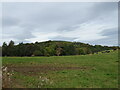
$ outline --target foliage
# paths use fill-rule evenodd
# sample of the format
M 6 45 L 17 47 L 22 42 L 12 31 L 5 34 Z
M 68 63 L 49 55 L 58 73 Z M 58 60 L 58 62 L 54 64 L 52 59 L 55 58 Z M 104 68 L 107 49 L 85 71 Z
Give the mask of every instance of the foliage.
M 6 42 L 3 43 L 2 48 L 2 56 L 58 56 L 73 55 L 81 55 L 92 54 L 100 51 L 109 50 L 115 50 L 119 47 L 110 47 L 106 46 L 96 45 L 95 46 L 79 42 L 75 42 L 59 41 L 51 41 L 51 40 L 44 42 L 27 43 L 23 44 L 25 43 L 19 43 L 18 45 L 14 45 L 14 41 L 11 40 L 9 44 L 7 46 Z

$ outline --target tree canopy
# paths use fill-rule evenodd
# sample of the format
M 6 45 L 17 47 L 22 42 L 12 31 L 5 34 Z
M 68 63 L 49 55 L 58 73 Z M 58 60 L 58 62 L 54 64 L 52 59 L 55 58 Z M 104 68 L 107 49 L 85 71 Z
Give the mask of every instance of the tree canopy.
M 108 46 L 94 45 L 95 46 L 87 44 L 79 42 L 75 42 L 59 41 L 51 41 L 51 40 L 43 42 L 27 43 L 23 44 L 25 43 L 20 43 L 17 45 L 14 44 L 14 41 L 11 40 L 7 46 L 7 43 L 5 42 L 3 43 L 2 48 L 2 56 L 58 56 L 73 55 L 82 55 L 91 54 L 102 51 L 107 50 L 115 50 L 119 47 L 115 46 L 111 47 Z

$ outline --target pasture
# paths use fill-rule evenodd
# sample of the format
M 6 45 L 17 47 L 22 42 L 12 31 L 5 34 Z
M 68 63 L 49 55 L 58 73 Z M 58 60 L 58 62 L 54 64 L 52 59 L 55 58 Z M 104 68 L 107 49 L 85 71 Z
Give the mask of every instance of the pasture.
M 3 71 L 3 87 L 10 88 L 117 88 L 118 86 L 118 51 L 116 50 L 117 51 L 112 51 L 109 53 L 102 53 L 85 55 L 65 56 L 61 56 L 41 57 L 3 57 L 2 59 L 2 63 L 3 69 L 8 69 L 5 71 Z

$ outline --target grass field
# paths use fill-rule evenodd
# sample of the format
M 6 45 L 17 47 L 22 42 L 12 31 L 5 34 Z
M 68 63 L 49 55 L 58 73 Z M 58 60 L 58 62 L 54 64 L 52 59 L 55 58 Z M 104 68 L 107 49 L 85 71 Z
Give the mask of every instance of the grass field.
M 86 55 L 66 56 L 61 56 L 41 57 L 3 57 L 2 63 L 3 63 L 4 68 L 7 67 L 7 72 L 3 72 L 3 87 L 20 88 L 117 88 L 118 86 L 118 51 L 112 51 L 109 53 L 102 53 L 90 55 Z M 5 80 L 4 78 L 5 76 Z

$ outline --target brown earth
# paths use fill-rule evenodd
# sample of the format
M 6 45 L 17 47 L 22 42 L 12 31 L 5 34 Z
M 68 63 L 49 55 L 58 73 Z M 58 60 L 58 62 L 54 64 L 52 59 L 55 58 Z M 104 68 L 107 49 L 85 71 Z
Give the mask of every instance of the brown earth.
M 49 66 L 44 65 L 40 66 L 8 66 L 8 72 L 18 72 L 29 75 L 36 75 L 38 73 L 47 73 L 53 71 L 67 70 L 87 70 L 92 68 L 88 67 L 84 67 L 86 66 L 82 67 L 61 67 Z
M 39 75 L 41 73 L 45 73 L 57 71 L 64 70 L 90 70 L 93 68 L 84 66 L 79 67 L 71 66 L 72 67 L 68 66 L 65 67 L 59 66 L 60 67 L 51 65 L 46 65 L 32 66 L 12 66 L 14 65 L 9 66 L 11 65 L 7 66 L 7 73 L 10 72 L 8 73 L 14 72 L 12 73 L 17 72 L 18 72 L 25 75 L 34 76 Z M 2 86 L 3 88 L 7 88 L 11 87 L 11 83 L 13 83 L 17 86 L 14 87 L 25 87 L 23 86 L 19 86 L 22 85 L 17 83 L 23 82 L 21 81 L 17 81 L 13 78 L 9 78 L 11 79 L 9 82 L 8 78 L 9 79 L 8 75 L 7 77 L 6 74 L 2 73 L 4 74 L 3 77 L 5 77 L 1 79 L 3 79 L 3 83 Z M 67 72 L 62 72 L 65 73 Z M 17 84 L 14 83 L 16 82 Z

